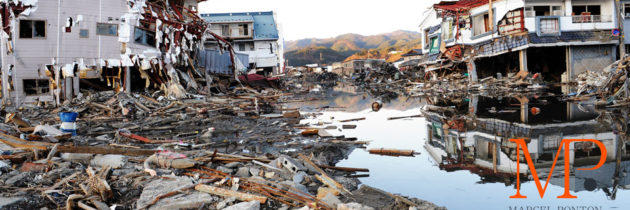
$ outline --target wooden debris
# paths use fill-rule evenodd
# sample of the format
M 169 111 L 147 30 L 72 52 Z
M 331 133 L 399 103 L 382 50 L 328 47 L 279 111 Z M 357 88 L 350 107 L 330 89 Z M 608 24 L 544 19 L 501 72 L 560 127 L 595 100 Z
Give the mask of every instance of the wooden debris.
M 353 172 L 369 172 L 369 169 L 365 168 L 359 168 L 341 167 L 332 166 L 322 165 L 316 165 L 322 168 L 331 169 L 340 171 Z
M 381 148 L 379 149 L 372 149 L 368 150 L 370 154 L 376 154 L 388 156 L 397 156 L 395 157 L 402 156 L 414 156 L 415 152 L 414 150 L 405 150 L 391 149 L 387 149 Z
M 91 166 L 86 169 L 87 176 L 88 174 L 87 186 L 89 194 L 94 194 L 99 195 L 102 200 L 105 201 L 114 196 L 110 186 L 109 185 L 106 180 L 102 177 L 104 172 L 109 170 L 109 168 L 107 167 L 101 170 L 101 174 L 96 175 Z
M 343 120 L 338 121 L 344 123 L 346 122 L 359 121 L 361 121 L 367 119 L 364 117 L 361 118 L 358 118 Z
M 389 120 L 396 120 L 400 119 L 415 118 L 421 117 L 425 116 L 421 114 L 419 115 L 404 116 L 398 117 L 392 117 L 386 118 Z
M 319 129 L 307 129 L 309 130 L 305 130 L 301 132 L 302 135 L 307 136 L 318 135 L 319 131 Z
M 49 146 L 53 146 L 54 145 L 50 143 L 40 142 L 27 141 L 13 136 L 2 133 L 0 133 L 0 142 L 2 142 L 6 144 L 15 148 L 32 149 L 47 150 L 48 145 Z
M 100 154 L 117 154 L 129 156 L 148 156 L 154 154 L 159 150 L 143 149 L 120 148 L 112 147 L 104 147 L 82 146 L 58 146 L 58 152 L 67 153 L 77 153 Z
M 316 178 L 320 180 L 323 183 L 331 187 L 342 190 L 344 192 L 350 195 L 352 195 L 352 193 L 340 184 L 333 179 L 327 175 L 328 174 L 309 159 L 309 158 L 304 155 L 300 153 L 299 156 L 304 162 L 308 164 L 318 172 L 322 175 L 316 175 Z
M 261 203 L 262 204 L 266 203 L 268 197 L 256 195 L 251 194 L 243 193 L 236 191 L 221 188 L 208 185 L 200 184 L 195 186 L 195 190 L 208 193 L 215 195 L 229 198 L 230 197 L 234 197 L 239 200 L 244 201 L 257 201 Z

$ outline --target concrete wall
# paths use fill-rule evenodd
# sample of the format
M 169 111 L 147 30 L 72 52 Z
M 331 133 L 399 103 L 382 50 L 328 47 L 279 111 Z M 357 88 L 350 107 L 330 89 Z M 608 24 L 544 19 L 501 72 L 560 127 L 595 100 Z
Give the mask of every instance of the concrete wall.
M 560 0 L 552 0 L 548 1 L 538 0 L 537 1 L 527 0 L 525 6 L 544 6 L 549 5 L 558 6 L 562 6 L 564 13 L 562 16 L 558 16 L 560 19 L 560 31 L 600 30 L 608 30 L 616 28 L 616 12 L 614 2 L 613 0 L 568 0 L 564 1 Z M 601 11 L 602 21 L 595 23 L 573 23 L 572 10 L 573 5 L 600 5 Z M 526 28 L 531 32 L 537 32 L 536 21 L 536 17 L 526 17 L 525 22 Z

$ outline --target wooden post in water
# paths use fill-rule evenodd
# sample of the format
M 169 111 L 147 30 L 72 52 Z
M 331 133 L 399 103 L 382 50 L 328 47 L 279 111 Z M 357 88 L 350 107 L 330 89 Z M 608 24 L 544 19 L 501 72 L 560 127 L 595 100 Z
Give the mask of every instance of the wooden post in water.
M 493 169 L 496 174 L 497 172 L 497 154 L 496 149 L 497 151 L 497 146 L 496 142 L 494 143 L 493 144 L 492 150 L 493 158 Z

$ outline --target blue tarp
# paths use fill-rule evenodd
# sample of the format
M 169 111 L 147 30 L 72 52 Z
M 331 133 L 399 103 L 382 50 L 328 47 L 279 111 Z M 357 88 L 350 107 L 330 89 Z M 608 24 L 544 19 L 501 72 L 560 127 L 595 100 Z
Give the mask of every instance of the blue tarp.
M 214 50 L 207 50 L 201 51 L 198 55 L 198 66 L 206 70 L 206 73 L 215 74 L 221 74 L 230 75 L 232 74 L 230 54 L 227 52 L 222 52 Z M 239 70 L 243 72 L 247 72 L 247 69 L 241 67 L 249 67 L 249 55 L 242 53 L 236 53 L 235 62 L 239 62 L 240 60 L 241 65 L 237 65 L 237 71 Z M 238 67 L 241 66 L 240 70 Z

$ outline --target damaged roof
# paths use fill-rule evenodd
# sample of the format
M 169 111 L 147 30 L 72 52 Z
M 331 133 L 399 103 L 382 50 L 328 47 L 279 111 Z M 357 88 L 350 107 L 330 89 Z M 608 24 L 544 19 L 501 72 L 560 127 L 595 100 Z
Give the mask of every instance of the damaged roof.
M 232 13 L 215 13 L 201 14 L 202 18 L 211 23 L 225 23 L 248 22 L 252 22 L 254 27 L 254 40 L 275 40 L 279 39 L 279 34 L 273 11 L 268 12 L 254 12 Z
M 439 10 L 458 11 L 467 11 L 473 8 L 488 4 L 488 0 L 461 0 L 457 1 L 442 1 L 433 7 Z

